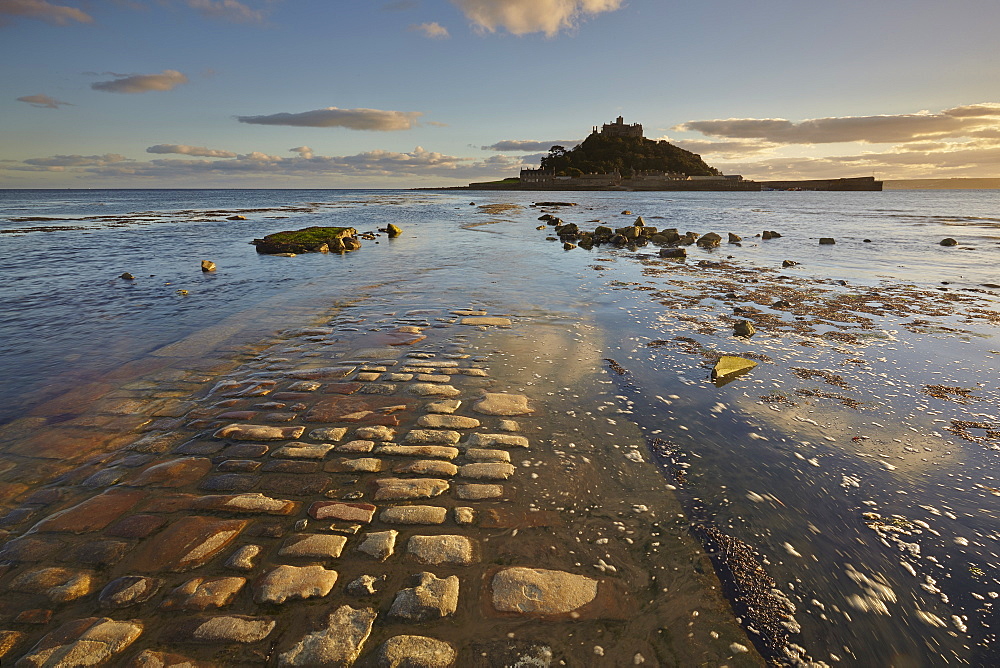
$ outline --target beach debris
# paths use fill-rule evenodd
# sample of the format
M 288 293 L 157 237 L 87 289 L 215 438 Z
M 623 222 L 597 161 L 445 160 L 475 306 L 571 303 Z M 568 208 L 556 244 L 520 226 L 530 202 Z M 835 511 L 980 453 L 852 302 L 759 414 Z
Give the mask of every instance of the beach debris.
M 215 272 L 217 268 L 215 263 L 209 260 L 201 260 L 201 270 L 206 273 L 211 272 Z
M 626 375 L 630 372 L 614 360 L 606 357 L 604 361 L 608 362 L 609 367 L 619 375 Z
M 723 355 L 718 360 L 712 370 L 712 380 L 724 384 L 749 371 L 758 365 L 756 361 L 737 356 Z
M 956 246 L 958 242 L 956 239 L 948 237 L 941 240 L 939 245 L 947 247 Z

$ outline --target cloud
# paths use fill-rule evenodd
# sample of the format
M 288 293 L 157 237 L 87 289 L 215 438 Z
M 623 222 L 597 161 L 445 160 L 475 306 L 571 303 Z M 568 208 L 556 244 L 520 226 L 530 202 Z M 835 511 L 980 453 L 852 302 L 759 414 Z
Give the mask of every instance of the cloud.
M 188 6 L 199 11 L 203 16 L 231 21 L 239 23 L 261 23 L 264 19 L 265 15 L 264 11 L 256 10 L 236 0 L 187 0 Z
M 188 78 L 183 74 L 175 70 L 164 70 L 161 74 L 135 75 L 122 75 L 112 74 L 118 78 L 110 81 L 96 82 L 90 85 L 92 89 L 105 92 L 120 93 L 142 93 L 152 91 L 169 91 L 177 86 L 188 82 Z
M 412 129 L 422 112 L 402 112 L 360 108 L 356 109 L 340 109 L 336 107 L 329 108 L 297 113 L 279 113 L 270 115 L 250 116 L 238 116 L 237 120 L 242 123 L 268 125 L 280 125 L 300 127 L 343 127 L 354 130 L 381 131 L 395 131 Z
M 311 147 L 307 146 L 302 146 L 289 149 L 290 152 L 294 152 L 299 154 L 299 156 L 306 159 L 310 159 L 314 157 L 314 153 Z
M 17 101 L 21 101 L 30 104 L 35 107 L 44 108 L 58 109 L 60 105 L 74 106 L 71 103 L 60 101 L 53 98 L 47 95 L 41 94 L 34 95 L 24 96 L 17 98 Z
M 821 118 L 805 120 L 797 123 L 783 119 L 735 119 L 690 121 L 671 128 L 678 131 L 695 131 L 711 137 L 734 139 L 754 139 L 780 144 L 814 144 L 852 142 L 877 143 L 895 143 L 921 140 L 963 137 L 974 131 L 994 127 L 1000 124 L 1000 103 L 983 103 L 952 108 L 938 113 L 922 112 L 908 114 Z
M 488 146 L 481 146 L 482 150 L 503 151 L 541 151 L 547 153 L 551 147 L 557 145 L 569 148 L 578 145 L 582 140 L 560 140 L 546 141 L 524 140 L 504 140 Z
M 446 39 L 451 36 L 446 28 L 435 22 L 417 24 L 409 26 L 409 30 L 423 33 L 427 37 L 433 39 Z
M 754 141 L 717 141 L 695 140 L 674 140 L 664 137 L 663 139 L 678 147 L 700 155 L 713 155 L 728 158 L 764 154 L 776 148 L 778 144 Z
M 23 164 L 28 170 L 62 171 L 67 168 L 90 167 L 102 167 L 130 161 L 125 156 L 118 154 L 106 154 L 89 156 L 77 155 L 57 155 L 44 158 L 24 159 Z
M 586 15 L 618 10 L 625 0 L 451 0 L 478 29 L 492 33 L 502 28 L 515 35 L 542 32 L 551 37 L 564 29 L 572 28 Z
M 197 146 L 166 144 L 159 144 L 147 148 L 145 152 L 153 154 L 179 154 L 204 157 L 221 158 L 234 158 L 238 155 L 233 152 L 206 148 Z
M 85 12 L 70 6 L 52 4 L 44 0 L 0 0 L 0 26 L 7 22 L 1 16 L 15 16 L 41 20 L 59 25 L 66 25 L 72 22 L 89 23 L 93 22 L 93 18 Z

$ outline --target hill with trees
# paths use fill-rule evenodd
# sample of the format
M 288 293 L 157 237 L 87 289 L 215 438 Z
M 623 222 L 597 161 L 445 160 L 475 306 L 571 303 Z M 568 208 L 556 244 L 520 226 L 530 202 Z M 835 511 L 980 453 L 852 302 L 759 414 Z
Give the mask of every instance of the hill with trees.
M 629 178 L 637 172 L 654 171 L 699 176 L 721 175 L 720 171 L 707 165 L 699 155 L 675 146 L 665 141 L 658 141 L 640 137 L 616 137 L 594 132 L 577 146 L 569 150 L 561 146 L 553 146 L 550 151 L 541 161 L 541 169 L 563 176 L 578 176 L 591 173 L 607 173 L 618 171 L 622 177 Z

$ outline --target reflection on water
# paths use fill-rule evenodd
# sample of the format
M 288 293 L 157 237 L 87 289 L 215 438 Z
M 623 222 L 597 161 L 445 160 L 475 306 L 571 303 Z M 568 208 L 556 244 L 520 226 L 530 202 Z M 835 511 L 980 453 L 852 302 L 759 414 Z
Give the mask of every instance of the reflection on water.
M 6 285 L 0 297 L 0 421 L 11 420 L 34 402 L 230 317 L 238 323 L 242 313 L 278 313 L 374 294 L 412 310 L 461 302 L 487 306 L 491 312 L 585 314 L 601 328 L 607 356 L 623 367 L 618 402 L 649 437 L 668 444 L 671 456 L 660 461 L 692 517 L 756 549 L 762 566 L 795 608 L 787 639 L 814 660 L 847 665 L 997 665 L 993 634 L 1000 485 L 992 471 L 999 440 L 995 293 L 981 285 L 999 283 L 992 192 L 778 193 L 564 193 L 555 198 L 579 203 L 556 214 L 591 229 L 596 220 L 618 227 L 643 214 L 648 225 L 743 235 L 743 245 L 693 251 L 686 265 L 663 263 L 647 250 L 562 251 L 561 244 L 545 242 L 530 193 L 425 193 L 357 191 L 5 191 L 0 196 L 0 254 Z M 347 255 L 258 256 L 248 241 L 273 231 L 322 224 L 372 230 L 392 222 L 405 234 Z M 743 355 L 758 361 L 756 369 L 720 388 L 708 376 L 714 353 Z M 737 319 L 756 321 L 759 334 L 748 340 L 730 335 Z M 783 238 L 764 241 L 753 236 L 764 229 L 779 230 Z M 201 259 L 217 262 L 218 273 L 201 274 Z M 956 249 L 937 244 L 945 235 L 959 239 Z M 818 246 L 819 236 L 834 236 L 836 245 Z M 133 283 L 117 278 L 125 270 L 137 276 Z M 781 298 L 792 307 L 771 308 Z

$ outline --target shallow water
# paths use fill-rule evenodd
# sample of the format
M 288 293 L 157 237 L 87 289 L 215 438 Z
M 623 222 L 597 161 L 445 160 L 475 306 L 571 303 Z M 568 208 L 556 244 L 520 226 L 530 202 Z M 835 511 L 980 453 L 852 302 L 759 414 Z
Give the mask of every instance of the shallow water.
M 692 252 L 686 269 L 643 257 L 654 250 L 564 250 L 539 230 L 533 193 L 348 191 L 2 191 L 0 200 L 0 256 L 5 288 L 0 295 L 0 421 L 8 421 L 53 394 L 240 313 L 267 311 L 276 317 L 260 326 L 274 328 L 334 303 L 374 295 L 405 310 L 463 302 L 498 312 L 584 318 L 598 327 L 610 357 L 629 373 L 618 380 L 622 415 L 669 445 L 669 457 L 658 452 L 665 476 L 674 481 L 690 516 L 751 544 L 784 594 L 794 602 L 800 631 L 789 638 L 814 660 L 847 665 L 996 665 L 993 637 L 999 482 L 993 474 L 997 439 L 974 443 L 943 429 L 957 419 L 997 426 L 996 324 L 985 319 L 997 309 L 995 284 L 1000 283 L 1000 216 L 994 191 L 897 191 L 878 193 L 545 193 L 544 199 L 577 202 L 556 214 L 585 228 L 604 222 L 620 227 L 641 213 L 649 225 L 744 236 L 743 246 Z M 732 307 L 753 305 L 749 292 L 777 282 L 822 301 L 866 293 L 869 312 L 879 300 L 902 299 L 901 304 L 867 316 L 872 327 L 850 329 L 858 338 L 846 341 L 770 327 L 747 342 L 731 337 Z M 374 230 L 392 221 L 405 233 L 347 255 L 259 256 L 247 242 L 270 232 L 319 224 Z M 771 360 L 722 388 L 711 383 L 700 350 L 765 355 Z M 922 392 L 933 384 L 971 389 L 975 399 L 963 404 Z M 843 330 L 843 323 L 834 317 L 810 325 L 814 332 Z M 838 387 L 794 368 L 841 375 Z M 981 309 L 986 315 L 969 323 L 949 312 Z M 697 260 L 723 261 L 733 255 L 729 267 L 697 269 Z M 856 409 L 833 397 L 795 394 L 798 389 L 861 401 Z M 781 231 L 782 238 L 763 242 L 753 237 L 764 229 Z M 679 336 L 690 338 L 700 349 L 663 343 Z M 201 274 L 200 259 L 216 261 L 217 273 Z M 551 350 L 552 362 L 573 365 L 562 350 Z M 946 235 L 960 241 L 954 249 L 937 244 Z M 820 235 L 836 237 L 834 246 L 818 246 Z M 520 208 L 482 208 L 490 204 L 517 203 Z M 125 270 L 137 276 L 133 283 L 116 278 Z M 980 302 L 941 302 L 955 295 Z M 782 271 L 784 258 L 802 263 Z

